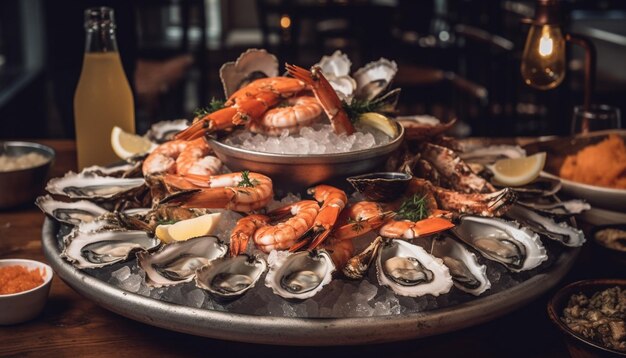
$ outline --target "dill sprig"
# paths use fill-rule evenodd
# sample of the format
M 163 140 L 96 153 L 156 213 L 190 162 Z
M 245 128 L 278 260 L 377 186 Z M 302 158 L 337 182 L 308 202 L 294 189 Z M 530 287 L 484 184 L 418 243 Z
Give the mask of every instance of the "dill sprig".
M 207 115 L 223 108 L 224 108 L 224 105 L 225 101 L 220 99 L 212 98 L 207 107 L 200 107 L 196 109 L 193 113 L 195 117 L 203 117 Z
M 397 213 L 398 219 L 404 219 L 412 221 L 418 221 L 427 218 L 429 215 L 425 196 L 416 194 L 414 196 L 404 201 L 401 205 Z
M 238 183 L 237 187 L 253 187 L 257 185 L 259 183 L 258 180 L 254 179 L 251 180 L 249 176 L 249 172 L 248 170 L 244 170 L 241 174 L 242 174 L 242 180 Z

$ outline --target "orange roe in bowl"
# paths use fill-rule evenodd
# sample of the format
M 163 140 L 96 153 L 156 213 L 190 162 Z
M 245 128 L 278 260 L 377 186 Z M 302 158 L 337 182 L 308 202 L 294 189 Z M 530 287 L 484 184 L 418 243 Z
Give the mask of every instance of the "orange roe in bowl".
M 38 269 L 28 270 L 25 266 L 15 265 L 11 266 L 0 267 L 0 295 L 4 295 L 17 293 L 29 290 L 39 286 L 44 283 L 45 268 L 43 272 Z

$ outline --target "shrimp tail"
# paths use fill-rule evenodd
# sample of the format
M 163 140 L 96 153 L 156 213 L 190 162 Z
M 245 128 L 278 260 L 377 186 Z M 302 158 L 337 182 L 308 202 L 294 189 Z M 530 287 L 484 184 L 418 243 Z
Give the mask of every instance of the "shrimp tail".
M 311 87 L 315 96 L 329 118 L 334 131 L 339 134 L 344 133 L 348 135 L 352 134 L 356 131 L 343 107 L 341 101 L 328 81 L 324 76 L 320 68 L 316 66 L 310 71 L 295 65 L 285 64 L 289 74 L 305 83 Z
M 196 139 L 219 130 L 222 130 L 234 126 L 233 119 L 237 114 L 237 109 L 233 107 L 226 107 L 196 119 L 193 124 L 175 135 L 175 139 L 190 140 Z

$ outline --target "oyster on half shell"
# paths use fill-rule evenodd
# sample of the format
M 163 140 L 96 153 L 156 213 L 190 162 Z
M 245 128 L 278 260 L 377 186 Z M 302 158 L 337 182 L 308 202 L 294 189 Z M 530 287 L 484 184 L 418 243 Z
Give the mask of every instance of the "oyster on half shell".
M 302 300 L 312 297 L 320 291 L 327 284 L 332 280 L 332 274 L 335 270 L 335 266 L 332 261 L 331 256 L 327 251 L 323 250 L 310 251 L 312 252 L 304 251 L 291 254 L 276 261 L 270 268 L 265 280 L 265 285 L 273 290 L 275 294 L 285 299 Z
M 370 101 L 375 98 L 388 88 L 396 74 L 398 69 L 397 64 L 393 61 L 381 57 L 379 60 L 369 63 L 355 72 L 353 76 L 356 81 L 357 87 L 355 97 L 361 100 L 365 100 Z
M 464 216 L 459 221 L 458 225 L 450 230 L 455 236 L 478 251 L 486 258 L 504 264 L 509 270 L 517 272 L 535 268 L 548 258 L 547 253 L 537 234 L 515 222 L 511 222 L 499 219 L 473 216 Z
M 254 286 L 267 268 L 267 263 L 262 258 L 243 254 L 235 257 L 224 257 L 214 260 L 197 270 L 195 280 L 196 286 L 207 291 L 213 296 L 220 300 L 230 300 L 238 298 Z
M 157 248 L 160 244 L 160 240 L 150 237 L 144 231 L 104 231 L 84 233 L 76 230 L 73 234 L 66 236 L 66 246 L 60 256 L 73 263 L 75 267 L 83 269 L 88 268 L 98 268 L 127 260 L 133 252 L 139 251 L 144 252 Z
M 165 245 L 159 251 L 152 253 L 140 252 L 137 254 L 138 264 L 146 273 L 146 283 L 153 287 L 157 287 L 168 286 L 191 281 L 194 277 L 197 269 L 207 264 L 211 261 L 224 256 L 227 252 L 228 246 L 222 242 L 217 237 L 211 236 L 203 236 L 184 241 L 180 241 Z
M 46 190 L 52 194 L 62 195 L 74 199 L 104 200 L 113 199 L 140 189 L 144 187 L 145 181 L 143 178 L 122 178 L 85 174 L 77 174 L 70 171 L 64 177 L 51 179 L 46 186 Z
M 262 49 L 250 49 L 243 53 L 234 61 L 224 63 L 220 69 L 220 76 L 224 89 L 225 97 L 228 98 L 236 91 L 253 81 L 260 78 L 273 77 L 278 76 L 279 68 L 279 64 L 277 58 L 273 55 Z
M 551 239 L 559 242 L 568 247 L 580 247 L 586 241 L 582 230 L 577 229 L 564 222 L 560 222 L 558 223 L 548 217 L 540 215 L 532 210 L 519 205 L 514 205 L 507 211 L 506 215 L 510 218 L 515 220 L 529 227 L 536 232 L 546 236 Z
M 84 200 L 73 202 L 68 202 L 58 201 L 54 199 L 49 195 L 38 197 L 35 202 L 36 204 L 43 212 L 59 221 L 67 224 L 76 226 L 82 223 L 92 222 L 96 218 L 109 212 L 107 210 L 91 202 Z
M 421 247 L 402 240 L 393 239 L 385 241 L 379 249 L 376 261 L 377 277 L 380 285 L 388 287 L 398 295 L 413 297 L 417 297 L 429 294 L 436 296 L 449 292 L 453 283 L 448 267 L 444 265 L 442 260 L 431 255 Z
M 175 134 L 189 127 L 189 123 L 187 119 L 178 119 L 174 120 L 160 121 L 151 125 L 150 129 L 146 132 L 145 136 L 151 141 L 155 143 L 163 143 L 169 141 L 173 139 Z
M 444 264 L 449 268 L 455 287 L 465 292 L 478 296 L 491 287 L 491 284 L 486 273 L 486 266 L 479 263 L 476 255 L 468 250 L 463 244 L 448 236 L 444 236 L 439 238 L 433 239 L 432 244 L 431 254 L 436 257 L 442 259 Z

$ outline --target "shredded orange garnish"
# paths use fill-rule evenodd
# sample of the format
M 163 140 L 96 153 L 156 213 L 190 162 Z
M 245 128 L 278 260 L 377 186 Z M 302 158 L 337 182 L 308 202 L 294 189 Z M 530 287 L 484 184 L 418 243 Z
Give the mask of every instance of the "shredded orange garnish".
M 597 144 L 588 146 L 573 155 L 568 156 L 564 162 L 560 170 L 560 176 L 563 178 L 587 184 L 615 188 L 626 189 L 626 146 L 621 138 L 617 135 L 611 134 L 608 138 Z
M 43 277 L 45 273 L 45 268 L 42 273 L 39 269 L 28 270 L 25 266 L 16 265 L 10 266 L 0 267 L 0 295 L 5 294 L 11 294 L 29 290 L 34 288 L 44 283 Z

